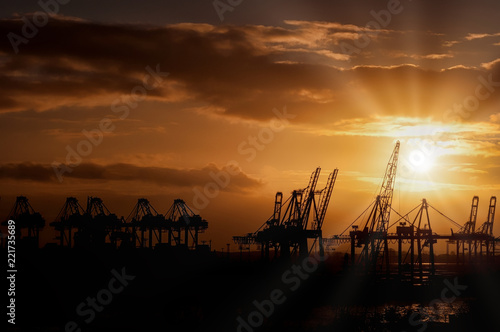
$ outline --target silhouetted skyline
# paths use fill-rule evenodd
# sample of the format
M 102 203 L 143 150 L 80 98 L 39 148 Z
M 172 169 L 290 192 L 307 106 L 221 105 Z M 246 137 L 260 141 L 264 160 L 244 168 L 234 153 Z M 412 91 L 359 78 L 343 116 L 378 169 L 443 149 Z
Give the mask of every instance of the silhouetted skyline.
M 339 177 L 323 230 L 325 235 L 337 234 L 372 200 L 386 162 L 385 150 L 397 139 L 401 140 L 402 167 L 395 186 L 395 203 L 400 211 L 406 211 L 426 197 L 460 223 L 466 221 L 470 196 L 488 197 L 499 194 L 499 59 L 500 29 L 497 23 L 497 1 L 464 2 L 448 1 L 438 3 L 381 1 L 359 4 L 311 2 L 245 2 L 224 10 L 214 8 L 214 2 L 109 2 L 92 5 L 75 1 L 50 9 L 57 14 L 45 22 L 45 9 L 35 2 L 22 1 L 5 5 L 0 11 L 2 85 L 0 119 L 2 145 L 0 156 L 0 216 L 4 219 L 17 196 L 24 195 L 51 222 L 67 195 L 85 199 L 87 195 L 102 197 L 116 215 L 126 215 L 139 197 L 146 197 L 156 206 L 167 208 L 172 200 L 181 197 L 212 223 L 206 235 L 222 247 L 235 235 L 256 228 L 269 217 L 276 190 L 287 193 L 304 185 L 301 180 L 320 164 L 327 172 L 339 167 Z M 481 200 L 479 219 L 487 217 Z

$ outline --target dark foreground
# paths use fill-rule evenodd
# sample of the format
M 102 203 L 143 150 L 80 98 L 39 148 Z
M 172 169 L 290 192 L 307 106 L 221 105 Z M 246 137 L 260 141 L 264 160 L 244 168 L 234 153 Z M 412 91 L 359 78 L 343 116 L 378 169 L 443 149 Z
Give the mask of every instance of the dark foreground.
M 297 258 L 293 261 L 265 263 L 242 260 L 236 255 L 230 259 L 210 253 L 173 253 L 166 250 L 93 251 L 79 250 L 63 250 L 52 248 L 17 254 L 16 305 L 16 326 L 8 324 L 8 331 L 235 331 L 244 332 L 267 331 L 500 331 L 500 276 L 498 264 L 487 267 L 476 266 L 458 270 L 453 267 L 420 285 L 400 280 L 395 276 L 388 279 L 370 277 L 352 270 L 340 255 L 330 255 L 324 263 L 313 257 L 306 261 Z M 4 308 L 3 321 L 7 321 Z

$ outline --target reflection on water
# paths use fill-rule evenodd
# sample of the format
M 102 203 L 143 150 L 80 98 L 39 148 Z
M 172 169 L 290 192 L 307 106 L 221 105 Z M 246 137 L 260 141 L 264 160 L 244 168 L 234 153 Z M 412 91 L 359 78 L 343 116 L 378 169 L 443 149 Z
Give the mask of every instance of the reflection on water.
M 353 320 L 370 325 L 377 323 L 385 324 L 400 323 L 406 324 L 411 328 L 410 319 L 413 313 L 419 313 L 419 315 L 413 317 L 413 322 L 418 321 L 440 323 L 449 323 L 450 319 L 449 317 L 466 313 L 469 311 L 469 305 L 464 301 L 458 299 L 451 303 L 446 303 L 441 301 L 434 303 L 430 306 L 428 304 L 414 303 L 402 305 L 354 306 L 345 307 L 328 305 L 320 307 L 314 308 L 310 313 L 304 324 L 307 330 L 314 330 L 323 326 L 330 326 L 336 322 L 349 320 Z
M 420 304 L 412 304 L 410 308 L 404 307 L 400 307 L 396 306 L 396 311 L 401 312 L 397 310 L 411 310 L 411 312 L 418 312 L 424 317 L 420 318 L 423 321 L 429 321 L 446 323 L 449 322 L 449 316 L 463 313 L 468 312 L 468 306 L 466 302 L 457 300 L 451 303 L 447 303 L 440 301 L 430 306 L 428 305 L 424 306 Z

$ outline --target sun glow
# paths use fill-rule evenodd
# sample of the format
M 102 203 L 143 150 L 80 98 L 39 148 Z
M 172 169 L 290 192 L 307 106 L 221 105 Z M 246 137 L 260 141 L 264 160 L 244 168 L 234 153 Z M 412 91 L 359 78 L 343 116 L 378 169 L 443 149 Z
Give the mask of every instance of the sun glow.
M 432 169 L 434 165 L 434 158 L 430 155 L 424 153 L 420 150 L 413 150 L 409 155 L 409 161 L 414 171 L 418 173 L 426 173 Z

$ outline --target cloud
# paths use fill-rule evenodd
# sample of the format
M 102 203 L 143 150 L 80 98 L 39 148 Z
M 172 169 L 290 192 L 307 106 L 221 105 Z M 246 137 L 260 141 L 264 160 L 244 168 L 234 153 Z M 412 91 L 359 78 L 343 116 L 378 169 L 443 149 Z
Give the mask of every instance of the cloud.
M 471 133 L 480 132 L 483 136 L 494 135 L 500 136 L 500 126 L 489 123 L 456 123 L 450 124 L 442 122 L 437 122 L 430 119 L 393 116 L 372 116 L 367 118 L 361 118 L 345 119 L 329 124 L 326 129 L 322 127 L 297 126 L 300 131 L 316 134 L 330 136 L 343 136 L 341 135 L 356 136 L 387 137 L 401 138 L 426 137 L 437 136 L 438 133 L 444 133 L 451 134 L 462 137 Z M 477 138 L 482 135 L 476 135 Z
M 499 69 L 500 67 L 500 58 L 499 58 L 490 62 L 484 63 L 481 64 L 481 67 L 485 68 L 487 70 L 493 70 L 498 66 Z
M 500 139 L 500 125 L 489 122 L 473 122 L 453 123 L 437 122 L 430 119 L 390 116 L 373 116 L 368 118 L 346 119 L 320 126 L 295 125 L 296 131 L 316 136 L 342 136 L 359 137 L 390 138 L 401 141 L 405 146 L 406 151 L 420 150 L 427 151 L 434 157 L 445 156 L 462 156 L 492 158 L 500 156 L 500 150 L 497 143 Z
M 487 38 L 492 37 L 496 37 L 500 36 L 500 33 L 470 33 L 464 38 L 469 41 L 472 40 Z
M 466 173 L 473 174 L 487 174 L 488 172 L 486 171 L 473 168 L 469 167 L 456 166 L 451 168 L 450 167 L 449 171 L 456 172 Z
M 83 106 L 110 105 L 117 96 L 130 94 L 132 88 L 142 83 L 142 79 L 146 73 L 145 67 L 160 64 L 161 70 L 172 72 L 165 86 L 148 92 L 148 96 L 168 101 L 177 96 L 184 96 L 183 100 L 196 100 L 222 107 L 229 113 L 235 112 L 236 108 L 258 98 L 264 105 L 261 112 L 267 116 L 269 109 L 285 103 L 273 101 L 277 98 L 284 99 L 283 93 L 289 89 L 332 87 L 332 78 L 338 70 L 316 65 L 275 63 L 283 58 L 283 53 L 296 54 L 301 53 L 310 54 L 332 60 L 345 60 L 346 56 L 321 48 L 314 50 L 292 46 L 308 40 L 304 34 L 273 27 L 211 27 L 206 25 L 184 24 L 156 27 L 124 25 L 110 25 L 52 19 L 47 26 L 15 55 L 7 39 L 0 42 L 0 52 L 7 54 L 0 64 L 2 71 L 0 86 L 3 92 L 1 100 L 4 111 L 31 109 L 41 111 L 62 106 Z M 22 20 L 0 20 L 0 33 L 21 30 Z
M 499 123 L 500 125 L 500 113 L 498 113 L 490 115 L 490 121 L 495 123 Z
M 55 177 L 52 170 L 51 170 L 50 166 L 45 165 L 26 162 L 27 163 L 11 164 L 5 164 L 0 166 L 0 178 L 17 179 L 38 181 L 43 182 L 51 181 L 55 180 Z
M 354 70 L 373 69 L 389 69 L 387 70 L 394 69 L 398 69 L 411 68 L 420 69 L 418 65 L 412 64 L 402 64 L 398 65 L 358 65 L 353 67 L 352 69 Z
M 309 28 L 332 29 L 338 31 L 351 31 L 356 32 L 360 30 L 359 26 L 352 24 L 344 24 L 337 22 L 314 21 L 294 20 L 285 20 L 284 22 L 289 25 L 302 27 Z
M 461 65 L 455 65 L 441 70 L 442 71 L 458 69 L 473 70 L 477 69 L 474 67 L 467 66 Z
M 187 187 L 204 186 L 209 183 L 215 182 L 214 178 L 219 175 L 223 182 L 229 180 L 229 186 L 219 186 L 222 191 L 242 191 L 259 188 L 262 184 L 259 180 L 252 178 L 238 169 L 238 174 L 233 176 L 225 175 L 231 172 L 230 166 L 217 167 L 214 163 L 200 169 L 178 169 L 162 167 L 145 167 L 122 163 L 103 165 L 88 163 L 84 163 L 74 168 L 72 172 L 63 174 L 66 181 L 137 181 L 163 186 Z M 0 178 L 7 179 L 26 180 L 49 183 L 50 182 L 58 183 L 54 171 L 50 165 L 27 162 L 25 163 L 11 163 L 0 165 Z
M 85 21 L 52 19 L 49 23 L 15 55 L 7 38 L 0 40 L 0 51 L 3 55 L 0 64 L 1 112 L 33 110 L 38 112 L 63 108 L 110 106 L 119 96 L 129 96 L 134 87 L 141 85 L 147 66 L 169 72 L 170 76 L 158 88 L 148 92 L 147 100 L 178 105 L 184 109 L 216 110 L 222 117 L 266 121 L 273 117 L 272 109 L 288 105 L 291 112 L 297 115 L 296 122 L 333 121 L 346 116 L 356 118 L 370 112 L 382 115 L 398 114 L 440 117 L 447 108 L 474 92 L 474 86 L 469 87 L 483 71 L 458 64 L 446 71 L 424 69 L 418 61 L 453 59 L 454 53 L 428 52 L 416 54 L 395 49 L 398 41 L 414 32 L 385 30 L 380 32 L 369 47 L 356 56 L 344 55 L 337 46 L 340 40 L 355 40 L 364 29 L 355 25 L 314 21 L 285 21 L 286 27 L 252 25 L 240 26 L 185 23 L 161 26 L 104 24 Z M 0 20 L 0 35 L 20 30 L 23 22 L 18 18 Z M 387 61 L 387 54 L 401 54 L 418 63 L 403 65 Z M 419 31 L 419 35 L 432 35 L 440 48 L 443 36 Z M 451 87 L 437 97 L 435 92 L 444 86 Z M 378 53 L 380 48 L 385 51 L 384 56 Z
M 451 47 L 457 44 L 460 44 L 460 41 L 444 41 L 442 44 L 443 47 Z
M 411 56 L 417 59 L 428 59 L 435 60 L 448 58 L 452 58 L 455 57 L 451 54 L 428 54 L 426 55 L 415 55 Z
M 452 54 L 447 53 L 445 54 L 423 54 L 425 55 L 419 54 L 408 54 L 403 52 L 400 52 L 390 55 L 395 58 L 409 58 L 419 60 L 423 60 L 421 59 L 428 60 L 436 60 L 453 58 L 455 56 Z

